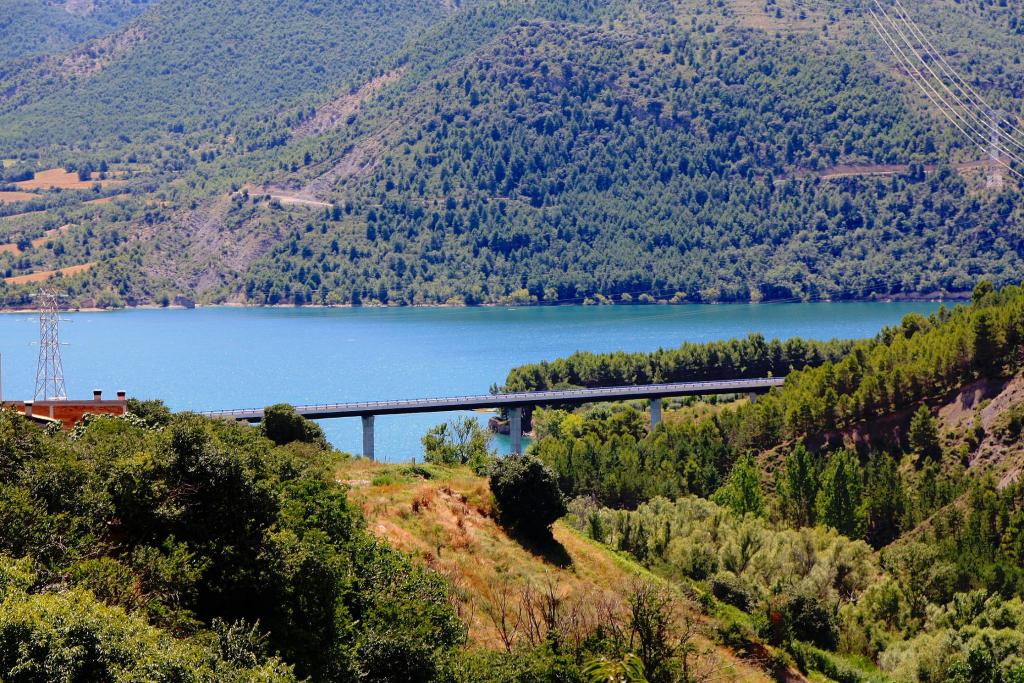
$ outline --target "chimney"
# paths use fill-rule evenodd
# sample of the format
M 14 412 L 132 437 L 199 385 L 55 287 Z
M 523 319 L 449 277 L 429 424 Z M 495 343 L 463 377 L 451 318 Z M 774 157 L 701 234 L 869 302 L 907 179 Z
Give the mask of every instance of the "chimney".
M 117 394 L 117 400 L 122 402 L 127 400 L 126 397 L 126 392 L 124 391 L 118 391 Z
M 33 412 L 33 408 L 34 402 L 32 401 L 25 401 L 24 404 L 25 410 L 24 415 L 27 417 L 32 417 Z
M 98 402 L 102 400 L 102 390 L 93 390 L 93 400 Z

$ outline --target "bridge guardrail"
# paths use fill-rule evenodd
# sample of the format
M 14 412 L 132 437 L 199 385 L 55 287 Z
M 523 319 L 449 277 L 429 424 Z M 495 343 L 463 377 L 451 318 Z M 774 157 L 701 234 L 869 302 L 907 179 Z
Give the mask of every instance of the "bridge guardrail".
M 439 412 L 484 406 L 491 407 L 568 402 L 610 395 L 620 397 L 668 397 L 674 395 L 698 395 L 702 393 L 731 393 L 722 389 L 733 389 L 738 392 L 768 389 L 784 384 L 784 378 L 769 378 L 709 380 L 705 381 L 586 388 L 446 397 L 366 401 L 330 404 L 312 404 L 295 406 L 298 413 L 313 417 L 320 415 L 340 413 L 344 416 L 356 416 L 361 410 L 367 414 L 392 413 L 402 413 L 404 408 L 434 407 Z M 232 418 L 242 420 L 259 420 L 265 412 L 261 409 L 242 409 L 200 412 L 206 416 L 216 418 Z

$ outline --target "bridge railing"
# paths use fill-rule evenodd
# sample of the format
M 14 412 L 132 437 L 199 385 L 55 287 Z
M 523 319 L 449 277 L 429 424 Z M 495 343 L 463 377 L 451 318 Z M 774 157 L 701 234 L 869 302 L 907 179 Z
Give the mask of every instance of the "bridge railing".
M 400 411 L 405 408 L 437 407 L 438 412 L 463 408 L 486 406 L 495 407 L 566 402 L 605 396 L 626 397 L 667 397 L 673 395 L 694 395 L 702 393 L 729 393 L 730 388 L 738 392 L 760 390 L 781 386 L 784 382 L 784 378 L 753 378 L 607 387 L 603 387 L 471 395 L 450 397 L 423 398 L 324 404 L 295 405 L 296 412 L 312 415 L 335 412 L 355 414 L 362 410 L 371 415 L 376 411 Z M 210 411 L 200 413 L 208 417 L 250 420 L 262 417 L 264 409 L 250 409 Z

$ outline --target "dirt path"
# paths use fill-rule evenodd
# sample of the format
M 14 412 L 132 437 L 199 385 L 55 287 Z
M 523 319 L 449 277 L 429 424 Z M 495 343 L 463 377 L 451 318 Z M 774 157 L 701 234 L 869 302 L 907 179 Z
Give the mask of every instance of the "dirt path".
M 850 177 L 865 176 L 886 176 L 909 172 L 909 165 L 859 165 L 852 164 L 848 165 L 838 165 L 817 171 L 798 169 L 792 173 L 777 177 L 776 181 L 814 177 L 823 180 L 830 180 Z M 951 165 L 954 169 L 961 173 L 987 167 L 989 162 L 985 160 L 975 160 Z M 935 164 L 924 165 L 925 173 L 933 173 L 940 167 Z
M 300 192 L 292 193 L 281 190 L 269 191 L 269 196 L 284 205 L 298 205 L 323 208 L 333 208 L 333 204 L 304 196 Z

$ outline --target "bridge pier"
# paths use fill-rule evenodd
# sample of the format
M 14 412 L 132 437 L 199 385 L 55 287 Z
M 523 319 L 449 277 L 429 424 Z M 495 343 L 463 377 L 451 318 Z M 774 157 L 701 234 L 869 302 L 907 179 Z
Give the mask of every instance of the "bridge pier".
M 757 399 L 757 393 L 755 392 L 750 392 L 748 396 L 750 403 L 756 403 Z
M 374 415 L 361 415 L 363 434 L 363 456 L 371 460 L 375 460 L 374 449 Z
M 662 398 L 650 399 L 650 430 L 653 432 L 656 427 L 662 422 Z
M 510 432 L 512 451 L 513 454 L 518 455 L 522 454 L 522 407 L 514 407 L 509 409 Z

